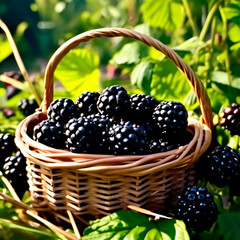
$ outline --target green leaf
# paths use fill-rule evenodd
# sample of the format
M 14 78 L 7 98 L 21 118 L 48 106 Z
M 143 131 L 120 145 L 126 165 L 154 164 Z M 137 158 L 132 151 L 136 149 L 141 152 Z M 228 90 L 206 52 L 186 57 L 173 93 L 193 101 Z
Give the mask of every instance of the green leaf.
M 155 63 L 151 61 L 147 60 L 143 60 L 145 61 L 141 61 L 133 70 L 131 74 L 131 82 L 132 84 L 137 86 L 137 87 L 145 92 L 145 94 L 147 94 L 149 95 L 151 91 L 151 82 L 152 78 L 153 70 Z
M 0 62 L 1 62 L 9 56 L 11 55 L 12 51 L 12 49 L 7 39 L 8 38 L 3 37 L 3 35 L 0 35 Z
M 171 0 L 160 1 L 152 0 L 147 0 L 142 4 L 141 9 L 141 13 L 142 11 L 144 21 L 153 27 L 158 27 L 163 29 L 164 30 L 168 31 L 172 31 L 178 28 L 180 25 L 182 21 L 183 15 L 183 9 L 182 4 L 180 4 Z
M 147 55 L 149 50 L 147 46 L 139 42 L 131 42 L 133 43 L 128 43 L 123 46 L 117 53 L 115 53 L 113 57 L 110 61 L 110 63 L 116 66 L 123 66 L 137 64 L 143 57 Z
M 229 31 L 229 39 L 233 42 L 235 43 L 240 41 L 240 25 L 238 26 L 239 25 L 234 25 Z
M 229 211 L 225 210 L 219 214 L 216 224 L 213 227 L 210 232 L 205 232 L 201 234 L 199 234 L 199 239 L 205 240 L 209 239 L 220 240 L 239 240 L 240 238 L 240 230 L 239 226 L 240 218 L 240 212 L 238 211 Z
M 99 59 L 98 55 L 94 52 L 86 49 L 72 49 L 63 59 L 59 64 L 55 72 L 55 76 L 60 80 L 63 85 L 70 93 L 72 98 L 75 99 L 84 91 L 98 91 L 98 84 L 100 75 L 99 66 Z
M 169 59 L 164 59 L 164 60 L 155 65 L 153 70 L 151 86 L 151 95 L 160 100 L 174 100 L 183 101 L 183 100 L 187 95 L 191 89 L 187 79 L 186 78 Z
M 238 25 L 240 26 L 240 1 L 238 0 L 237 1 L 233 1 L 236 3 L 231 3 L 226 7 L 223 9 L 227 19 L 232 21 Z
M 178 220 L 172 219 L 171 220 L 161 219 L 157 221 L 153 220 L 147 216 L 142 214 L 131 211 L 119 211 L 112 214 L 102 218 L 94 221 L 90 221 L 90 226 L 85 229 L 83 235 L 82 240 L 96 240 L 94 239 L 103 240 L 156 240 L 154 239 L 163 240 L 188 240 L 189 238 L 187 231 L 183 222 Z

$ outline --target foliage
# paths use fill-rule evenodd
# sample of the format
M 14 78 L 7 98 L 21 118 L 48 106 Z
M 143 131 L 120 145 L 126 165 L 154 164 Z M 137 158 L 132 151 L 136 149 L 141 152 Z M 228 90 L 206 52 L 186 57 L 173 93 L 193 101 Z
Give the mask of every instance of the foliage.
M 146 216 L 139 213 L 127 211 L 120 211 L 110 215 L 94 221 L 90 221 L 90 226 L 85 229 L 83 234 L 82 240 L 90 240 L 99 239 L 107 240 L 114 239 L 118 240 L 123 239 L 131 239 L 138 240 L 142 239 L 149 240 L 154 239 L 165 240 L 176 239 L 180 240 L 182 239 L 186 240 L 190 238 L 189 237 L 184 223 L 181 221 L 173 219 L 170 220 L 162 219 L 156 221 Z
M 0 2 L 0 17 L 11 25 L 11 31 L 18 46 L 23 60 L 27 60 L 30 71 L 34 71 L 34 86 L 41 97 L 44 90 L 43 75 L 36 59 L 48 60 L 51 55 L 63 42 L 77 34 L 90 29 L 105 27 L 126 27 L 149 35 L 163 42 L 181 56 L 185 62 L 189 64 L 205 87 L 211 102 L 214 124 L 214 136 L 219 144 L 230 146 L 235 149 L 240 150 L 239 136 L 231 136 L 228 131 L 222 129 L 219 125 L 219 117 L 222 109 L 234 102 L 240 104 L 240 73 L 239 69 L 240 61 L 240 0 L 204 0 L 200 1 L 188 0 L 167 0 L 163 1 L 149 0 L 128 0 L 118 1 L 103 0 L 99 1 L 89 0 L 54 0 L 50 1 L 42 0 L 33 0 L 17 9 L 24 18 L 12 24 L 14 9 L 20 5 Z M 99 90 L 113 84 L 123 85 L 130 93 L 145 93 L 153 96 L 159 100 L 175 100 L 182 101 L 191 114 L 199 118 L 201 114 L 197 99 L 183 75 L 170 60 L 154 48 L 146 46 L 139 42 L 128 39 L 116 38 L 109 39 L 96 39 L 83 44 L 78 48 L 71 50 L 59 64 L 55 72 L 55 85 L 54 98 L 67 97 L 74 99 L 84 91 Z M 152 239 L 156 236 L 162 235 L 162 239 L 189 239 L 182 222 L 175 220 L 164 220 L 154 221 L 145 216 L 136 213 L 123 211 L 95 221 L 85 230 L 83 239 L 105 239 L 115 233 L 115 239 L 122 234 L 128 239 L 136 239 L 136 231 L 141 230 L 146 239 Z M 203 181 L 198 184 L 206 185 L 220 200 L 225 199 L 225 204 L 216 223 L 209 232 L 199 234 L 191 233 L 191 239 L 240 239 L 240 233 L 236 224 L 240 221 L 240 202 L 232 199 L 227 189 L 220 189 Z M 0 237 L 12 239 L 65 239 L 54 232 L 46 228 L 34 229 L 20 220 L 18 210 L 10 204 L 0 201 L 0 225 L 5 227 L 0 230 Z M 19 84 L 10 83 L 17 88 L 21 85 L 21 91 L 9 100 L 6 95 L 6 83 L 0 82 L 0 109 L 9 108 L 14 111 L 14 116 L 6 118 L 4 111 L 0 111 L 0 131 L 14 133 L 17 126 L 24 117 L 17 109 L 17 102 L 24 97 L 35 97 L 29 89 L 28 82 Z M 5 35 L 0 33 L 0 67 L 2 71 L 17 67 L 12 55 L 12 50 Z M 10 193 L 0 180 L 1 192 Z M 174 229 L 176 235 L 172 236 L 169 229 Z M 127 224 L 131 229 L 130 233 L 126 228 Z M 28 15 L 29 11 L 34 15 Z M 25 202 L 29 204 L 29 199 Z

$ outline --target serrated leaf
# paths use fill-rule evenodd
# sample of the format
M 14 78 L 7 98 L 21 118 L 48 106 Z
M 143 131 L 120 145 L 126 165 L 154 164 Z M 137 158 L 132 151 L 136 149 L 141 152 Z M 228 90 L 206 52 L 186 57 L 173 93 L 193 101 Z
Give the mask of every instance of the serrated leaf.
M 142 58 L 148 54 L 148 47 L 139 42 L 131 42 L 133 43 L 128 43 L 123 46 L 118 52 L 114 54 L 113 58 L 110 60 L 111 64 L 115 65 L 116 66 L 121 66 L 137 64 Z
M 142 4 L 141 9 L 141 13 L 142 11 L 144 21 L 153 27 L 158 27 L 163 29 L 164 30 L 168 31 L 172 31 L 178 28 L 181 24 L 183 15 L 182 12 L 183 9 L 182 4 L 175 2 L 171 0 L 160 1 L 152 0 L 147 0 Z
M 151 86 L 151 95 L 152 95 L 159 100 L 175 100 L 182 101 L 187 95 L 191 89 L 187 79 L 186 78 L 169 59 L 164 59 L 164 60 L 155 65 L 153 70 Z
M 90 226 L 85 229 L 83 235 L 82 240 L 96 240 L 94 239 L 103 240 L 166 240 L 188 240 L 189 238 L 187 231 L 183 222 L 178 220 L 172 219 L 170 220 L 162 219 L 155 221 L 147 216 L 136 212 L 130 211 L 119 211 L 110 215 L 94 221 L 90 221 Z
M 146 61 L 141 61 L 133 70 L 131 74 L 131 82 L 134 86 L 135 85 L 144 92 L 149 95 L 151 91 L 151 83 L 153 70 L 155 63 L 151 61 L 145 60 Z
M 55 72 L 55 77 L 60 80 L 63 85 L 70 93 L 72 99 L 76 99 L 83 91 L 98 91 L 98 86 L 100 74 L 99 67 L 99 59 L 98 55 L 94 52 L 86 49 L 72 49 L 62 60 L 59 64 Z

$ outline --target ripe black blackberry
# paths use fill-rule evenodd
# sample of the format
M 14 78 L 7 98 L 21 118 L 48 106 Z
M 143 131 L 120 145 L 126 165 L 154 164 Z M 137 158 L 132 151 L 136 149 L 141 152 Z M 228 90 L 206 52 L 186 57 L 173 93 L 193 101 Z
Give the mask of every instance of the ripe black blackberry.
M 96 125 L 98 129 L 99 137 L 99 153 L 103 153 L 105 154 L 109 153 L 109 129 L 111 124 L 111 120 L 108 116 L 102 115 L 99 113 L 95 114 L 93 114 L 86 117 L 87 118 L 92 120 Z
M 93 114 L 98 113 L 97 105 L 97 101 L 100 95 L 98 92 L 84 92 L 76 99 L 75 104 L 80 114 L 89 115 Z
M 35 99 L 32 99 L 24 98 L 20 100 L 17 105 L 18 109 L 26 116 L 28 116 L 34 113 L 37 108 L 39 107 Z
M 5 158 L 12 155 L 13 152 L 16 151 L 16 146 L 14 140 L 14 136 L 12 134 L 8 133 L 0 133 L 0 152 L 1 150 L 0 159 L 0 169 L 1 171 L 4 163 Z
M 159 103 L 157 100 L 152 97 L 148 95 L 142 94 L 134 94 L 130 97 L 131 105 L 131 110 L 130 112 L 132 116 L 131 115 L 131 120 L 135 121 L 134 120 L 142 122 L 150 121 L 152 119 L 152 115 L 155 108 Z
M 112 152 L 116 155 L 123 155 L 130 154 L 134 155 L 139 154 L 147 154 L 148 152 L 147 135 L 145 129 L 140 126 L 135 126 L 130 122 L 128 122 L 123 125 L 119 124 L 117 124 L 111 129 L 110 134 L 110 148 Z
M 33 130 L 33 139 L 36 141 L 53 148 L 63 149 L 66 148 L 65 143 L 66 139 L 64 131 L 65 131 L 64 127 L 64 123 L 60 121 L 46 120 L 44 120 L 36 125 Z
M 218 209 L 213 197 L 207 190 L 206 188 L 202 187 L 192 186 L 188 186 L 184 191 L 178 198 L 174 214 L 177 219 L 183 220 L 186 225 L 187 229 L 192 229 L 196 232 L 209 231 L 212 226 L 217 219 L 218 215 Z
M 69 121 L 66 125 L 65 132 L 67 139 L 67 147 L 69 151 L 77 153 L 97 153 L 99 150 L 99 139 L 100 141 L 99 132 L 97 126 L 93 120 L 89 118 L 83 118 L 85 117 L 77 119 L 76 118 L 69 120 Z
M 240 135 L 240 105 L 236 104 L 237 103 L 232 103 L 231 105 L 223 109 L 223 110 L 220 115 L 220 126 L 229 131 L 232 136 L 235 135 Z
M 77 109 L 74 103 L 71 99 L 65 98 L 61 98 L 53 101 L 50 105 L 47 111 L 48 118 L 54 121 L 61 121 L 65 123 L 66 123 L 72 118 L 77 117 Z
M 127 92 L 123 87 L 116 85 L 115 85 L 105 88 L 99 97 L 97 103 L 97 107 L 100 113 L 105 115 L 109 115 L 111 117 L 121 118 L 122 117 L 130 110 L 130 96 Z
M 228 185 L 229 185 L 232 180 L 237 178 L 240 174 L 240 154 L 235 150 L 227 146 L 226 147 L 222 146 L 217 146 L 209 153 L 200 158 L 200 168 L 205 170 L 204 171 L 204 176 L 210 183 L 214 184 L 218 187 L 224 187 Z
M 151 141 L 149 145 L 149 150 L 151 154 L 156 153 L 164 152 L 172 150 L 178 147 L 175 144 L 163 139 L 155 139 Z
M 188 118 L 188 114 L 186 109 L 182 103 L 175 101 L 164 101 L 155 107 L 153 114 L 153 120 L 155 124 L 156 124 L 163 135 L 166 135 L 174 137 L 178 135 L 180 135 L 184 134 L 187 128 L 188 123 L 187 118 Z
M 9 181 L 13 187 L 20 198 L 22 198 L 23 195 L 28 188 L 27 180 L 26 165 L 26 159 L 20 151 L 17 151 L 15 155 L 7 157 L 5 160 L 5 162 L 3 168 L 3 174 Z

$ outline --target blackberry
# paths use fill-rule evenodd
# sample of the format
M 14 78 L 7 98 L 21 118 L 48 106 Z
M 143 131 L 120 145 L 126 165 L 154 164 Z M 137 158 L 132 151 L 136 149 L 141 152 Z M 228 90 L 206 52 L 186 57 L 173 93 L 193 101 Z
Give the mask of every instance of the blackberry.
M 148 95 L 142 94 L 134 94 L 130 97 L 131 103 L 131 116 L 132 114 L 131 120 L 137 120 L 143 122 L 148 121 L 152 119 L 152 115 L 155 107 L 159 104 L 157 100 L 152 97 Z
M 239 135 L 240 137 L 240 105 L 236 104 L 237 103 L 232 103 L 231 106 L 224 108 L 220 115 L 220 126 L 223 128 L 228 130 L 232 136 L 237 135 Z
M 32 99 L 24 98 L 20 100 L 17 105 L 18 109 L 26 116 L 28 116 L 34 113 L 37 108 L 39 107 L 35 99 Z
M 187 118 L 188 118 L 188 114 L 186 109 L 182 103 L 175 101 L 164 101 L 155 107 L 153 114 L 153 120 L 155 124 L 156 124 L 163 135 L 169 135 L 173 136 L 182 135 L 185 133 L 188 123 Z
M 141 127 L 135 126 L 130 122 L 128 122 L 123 125 L 117 124 L 111 129 L 110 134 L 110 148 L 112 152 L 116 155 L 120 155 L 133 154 L 131 155 L 140 154 L 144 154 L 148 153 L 147 144 L 147 138 L 146 131 Z
M 77 153 L 97 153 L 99 150 L 99 132 L 97 126 L 93 120 L 88 118 L 82 118 L 76 119 L 76 118 L 69 120 L 69 121 L 66 126 L 66 130 L 65 132 L 67 139 L 67 147 L 69 151 Z
M 76 99 L 75 104 L 77 107 L 80 114 L 89 115 L 93 114 L 98 113 L 97 105 L 97 101 L 100 95 L 98 92 L 84 92 Z
M 151 154 L 156 153 L 169 151 L 174 149 L 177 148 L 177 145 L 168 141 L 167 141 L 163 139 L 154 139 L 156 140 L 152 140 L 149 145 L 149 149 Z
M 66 148 L 65 143 L 64 124 L 64 123 L 60 121 L 44 120 L 35 126 L 33 130 L 33 139 L 36 141 L 53 148 L 63 149 Z
M 237 179 L 240 174 L 240 154 L 235 150 L 227 146 L 226 147 L 222 146 L 216 146 L 212 151 L 202 158 L 200 160 L 201 168 L 205 170 L 204 171 L 203 175 L 210 183 L 214 184 L 218 187 L 224 187 L 228 185 L 235 179 Z
M 26 159 L 20 151 L 17 151 L 15 155 L 14 156 L 10 156 L 5 159 L 5 162 L 3 168 L 3 174 L 9 181 L 13 187 L 20 198 L 22 198 L 23 195 L 28 188 L 27 180 L 26 163 Z
M 102 115 L 99 113 L 95 114 L 94 114 L 87 116 L 87 118 L 92 120 L 96 125 L 98 129 L 99 135 L 99 152 L 102 153 L 108 153 L 109 151 L 109 130 L 111 122 L 111 119 L 108 118 L 108 116 Z
M 186 225 L 187 229 L 192 229 L 196 232 L 209 231 L 212 226 L 217 219 L 218 215 L 218 209 L 216 204 L 214 201 L 213 195 L 209 193 L 205 187 L 189 186 L 184 191 L 180 196 L 179 194 L 174 214 L 177 219 L 183 220 Z
M 130 110 L 130 96 L 127 92 L 123 87 L 116 85 L 115 85 L 105 88 L 99 97 L 97 103 L 97 107 L 100 113 L 105 115 L 109 115 L 111 117 L 121 118 L 123 116 Z
M 50 105 L 47 111 L 48 118 L 55 121 L 62 121 L 65 123 L 66 123 L 72 118 L 76 117 L 77 115 L 77 109 L 75 105 L 71 99 L 65 98 L 61 98 L 53 101 Z
M 0 169 L 1 171 L 4 163 L 5 158 L 12 155 L 13 152 L 16 151 L 16 146 L 14 140 L 14 136 L 12 134 L 8 133 L 0 133 L 0 148 L 1 152 L 0 163 Z

